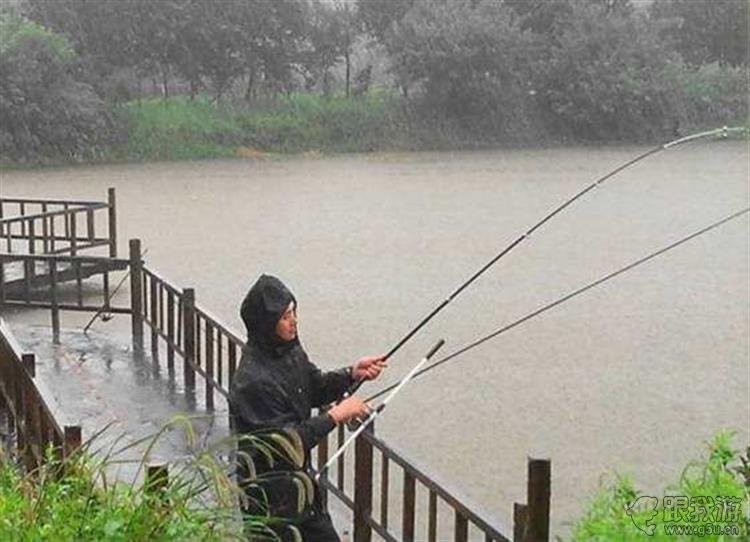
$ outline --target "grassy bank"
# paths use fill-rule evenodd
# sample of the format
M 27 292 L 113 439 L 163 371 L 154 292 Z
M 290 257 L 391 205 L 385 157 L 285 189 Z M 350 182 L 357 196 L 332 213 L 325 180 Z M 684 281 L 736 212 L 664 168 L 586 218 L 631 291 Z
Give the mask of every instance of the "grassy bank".
M 226 101 L 215 103 L 204 97 L 138 100 L 118 107 L 116 111 L 122 123 L 124 136 L 105 153 L 104 160 L 121 161 L 177 160 L 232 157 L 257 157 L 267 153 L 352 152 L 465 149 L 571 144 L 583 141 L 547 128 L 542 121 L 522 123 L 514 130 L 489 130 L 478 125 L 451 118 L 422 104 L 409 102 L 392 92 L 379 90 L 360 97 L 329 96 L 307 93 L 293 93 L 264 104 L 240 105 Z M 644 136 L 643 144 L 661 141 L 724 125 L 747 125 L 747 104 L 744 95 L 745 85 L 736 74 L 719 76 L 708 68 L 689 75 L 680 74 L 679 93 L 675 95 L 680 119 L 656 136 Z M 609 143 L 621 142 L 614 138 Z
M 227 158 L 259 158 L 283 154 L 477 149 L 582 144 L 592 144 L 585 138 L 578 138 L 551 128 L 540 117 L 513 124 L 512 130 L 493 120 L 489 111 L 485 121 L 470 122 L 452 117 L 423 103 L 406 100 L 394 92 L 381 89 L 356 97 L 307 93 L 294 93 L 252 105 L 227 100 L 215 102 L 204 96 L 142 99 L 112 106 L 109 143 L 97 146 L 95 150 L 68 155 L 56 153 L 18 160 L 0 154 L 0 168 L 22 168 L 79 163 L 109 163 Z M 707 68 L 688 75 L 680 72 L 679 93 L 675 98 L 680 118 L 670 130 L 644 132 L 652 135 L 636 141 L 598 140 L 600 144 L 663 142 L 684 135 L 725 125 L 748 125 L 745 85 L 734 72 L 728 77 L 726 69 L 718 75 Z
M 749 447 L 745 456 L 733 449 L 732 434 L 725 432 L 717 435 L 707 447 L 705 456 L 687 465 L 676 482 L 657 495 L 645 495 L 636 489 L 632 480 L 626 476 L 614 475 L 605 482 L 599 492 L 590 502 L 584 515 L 574 526 L 573 539 L 577 541 L 643 541 L 684 542 L 688 541 L 717 542 L 735 540 L 747 540 L 750 524 L 750 467 L 748 461 Z M 668 532 L 676 527 L 688 527 L 692 534 L 685 532 L 678 534 L 680 529 Z M 665 500 L 665 496 L 681 496 L 682 500 Z M 726 531 L 729 535 L 717 534 Z
M 392 148 L 398 144 L 399 126 L 397 115 L 398 106 L 388 93 L 379 92 L 356 98 L 295 93 L 276 100 L 264 106 L 242 107 L 227 102 L 213 103 L 202 97 L 191 100 L 182 96 L 167 100 L 155 99 L 132 102 L 118 109 L 127 127 L 126 143 L 113 148 L 111 155 L 115 159 L 138 160 L 177 160 L 224 157 L 253 157 L 265 153 L 297 153 L 311 151 L 339 152 L 370 151 Z

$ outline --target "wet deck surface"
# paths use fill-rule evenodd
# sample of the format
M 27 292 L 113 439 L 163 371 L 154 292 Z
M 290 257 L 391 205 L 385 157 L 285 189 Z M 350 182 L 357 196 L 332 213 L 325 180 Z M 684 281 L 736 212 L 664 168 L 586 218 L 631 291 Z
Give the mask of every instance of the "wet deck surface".
M 143 476 L 142 469 L 138 469 L 138 461 L 145 456 L 147 463 L 168 463 L 172 465 L 186 462 L 198 452 L 229 439 L 228 405 L 222 395 L 216 394 L 214 412 L 206 411 L 202 400 L 205 392 L 198 377 L 194 395 L 186 394 L 181 382 L 181 359 L 175 359 L 175 371 L 170 374 L 163 355 L 157 364 L 149 352 L 140 354 L 132 349 L 129 332 L 122 329 L 124 321 L 103 328 L 99 323 L 85 335 L 80 328 L 62 328 L 59 345 L 53 344 L 49 326 L 34 322 L 29 316 L 41 316 L 43 311 L 18 311 L 4 315 L 24 352 L 33 352 L 36 356 L 36 381 L 60 425 L 81 425 L 84 441 L 108 425 L 106 432 L 96 438 L 94 449 L 118 449 L 136 443 L 117 457 L 125 462 L 112 465 L 111 474 L 128 483 Z M 351 512 L 334 498 L 329 498 L 329 508 L 338 532 L 345 535 L 351 528 Z M 220 446 L 219 460 L 229 461 L 229 444 Z M 184 418 L 188 418 L 195 438 L 187 438 Z M 147 439 L 163 430 L 163 434 L 157 439 Z
M 36 379 L 58 420 L 65 425 L 81 425 L 84 441 L 108 426 L 105 433 L 96 439 L 104 446 L 119 438 L 118 448 L 162 432 L 147 455 L 147 462 L 180 462 L 198 451 L 229 436 L 226 401 L 217 395 L 213 413 L 206 411 L 198 400 L 186 395 L 176 375 L 170 375 L 165 366 L 155 363 L 149 353 L 137 354 L 130 345 L 128 336 L 91 330 L 86 334 L 76 329 L 62 329 L 59 346 L 52 343 L 50 329 L 44 326 L 18 324 L 11 319 L 10 324 L 23 350 L 36 353 Z M 148 440 L 125 452 L 120 459 L 136 459 L 142 457 L 152 442 Z M 135 474 L 136 465 L 122 465 L 118 475 L 129 478 Z M 177 421 L 189 417 L 196 439 L 187 438 L 185 423 Z M 199 387 L 194 395 L 200 398 L 203 389 Z

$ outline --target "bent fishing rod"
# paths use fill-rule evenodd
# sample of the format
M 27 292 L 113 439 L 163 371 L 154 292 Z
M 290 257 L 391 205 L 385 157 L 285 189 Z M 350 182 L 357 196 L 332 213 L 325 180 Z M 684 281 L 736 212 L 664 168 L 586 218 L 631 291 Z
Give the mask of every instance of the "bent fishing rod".
M 643 264 L 691 240 L 742 216 L 750 212 L 750 206 L 725 217 L 650 254 L 633 262 L 551 302 L 479 339 L 464 346 L 452 353 L 417 371 L 412 375 L 411 379 L 417 378 L 435 368 L 446 363 L 496 337 L 526 322 L 571 299 Z M 364 402 L 371 402 L 400 385 L 398 383 L 387 387 L 367 398 Z
M 391 392 L 377 407 L 373 409 L 369 415 L 350 435 L 344 443 L 340 446 L 336 452 L 326 463 L 314 477 L 317 482 L 337 460 L 343 454 L 345 450 L 366 428 L 369 425 L 380 415 L 387 405 L 400 391 L 408 382 L 412 380 L 422 367 L 429 362 L 430 358 L 444 345 L 445 341 L 441 338 L 430 350 L 393 388 Z
M 586 194 L 617 174 L 643 160 L 662 151 L 690 142 L 715 136 L 728 137 L 730 133 L 740 133 L 747 130 L 743 127 L 724 127 L 718 129 L 697 133 L 668 142 L 655 147 L 637 156 L 600 177 L 583 189 L 565 201 L 535 224 L 498 253 L 449 295 L 413 328 L 394 346 L 384 355 L 383 359 L 389 359 L 422 328 L 483 274 L 541 227 L 554 217 Z M 358 390 L 365 380 L 356 380 L 342 396 L 342 400 L 350 396 Z

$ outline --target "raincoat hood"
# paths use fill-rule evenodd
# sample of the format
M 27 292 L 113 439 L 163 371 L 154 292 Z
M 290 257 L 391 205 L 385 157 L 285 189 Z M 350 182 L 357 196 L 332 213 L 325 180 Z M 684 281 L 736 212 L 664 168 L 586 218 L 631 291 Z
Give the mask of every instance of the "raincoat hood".
M 249 341 L 268 353 L 278 354 L 298 343 L 297 337 L 292 341 L 285 342 L 277 336 L 275 331 L 277 323 L 291 302 L 297 303 L 295 297 L 282 281 L 272 275 L 262 274 L 250 289 L 242 303 L 240 310 L 241 317 L 246 327 Z

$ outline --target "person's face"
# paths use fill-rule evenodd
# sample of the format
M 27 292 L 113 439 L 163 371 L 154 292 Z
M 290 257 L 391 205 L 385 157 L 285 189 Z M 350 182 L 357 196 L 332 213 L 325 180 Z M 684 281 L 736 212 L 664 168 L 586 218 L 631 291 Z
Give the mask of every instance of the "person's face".
M 278 337 L 284 341 L 291 341 L 295 339 L 297 335 L 297 319 L 296 308 L 294 302 L 291 302 L 277 323 L 275 331 Z

